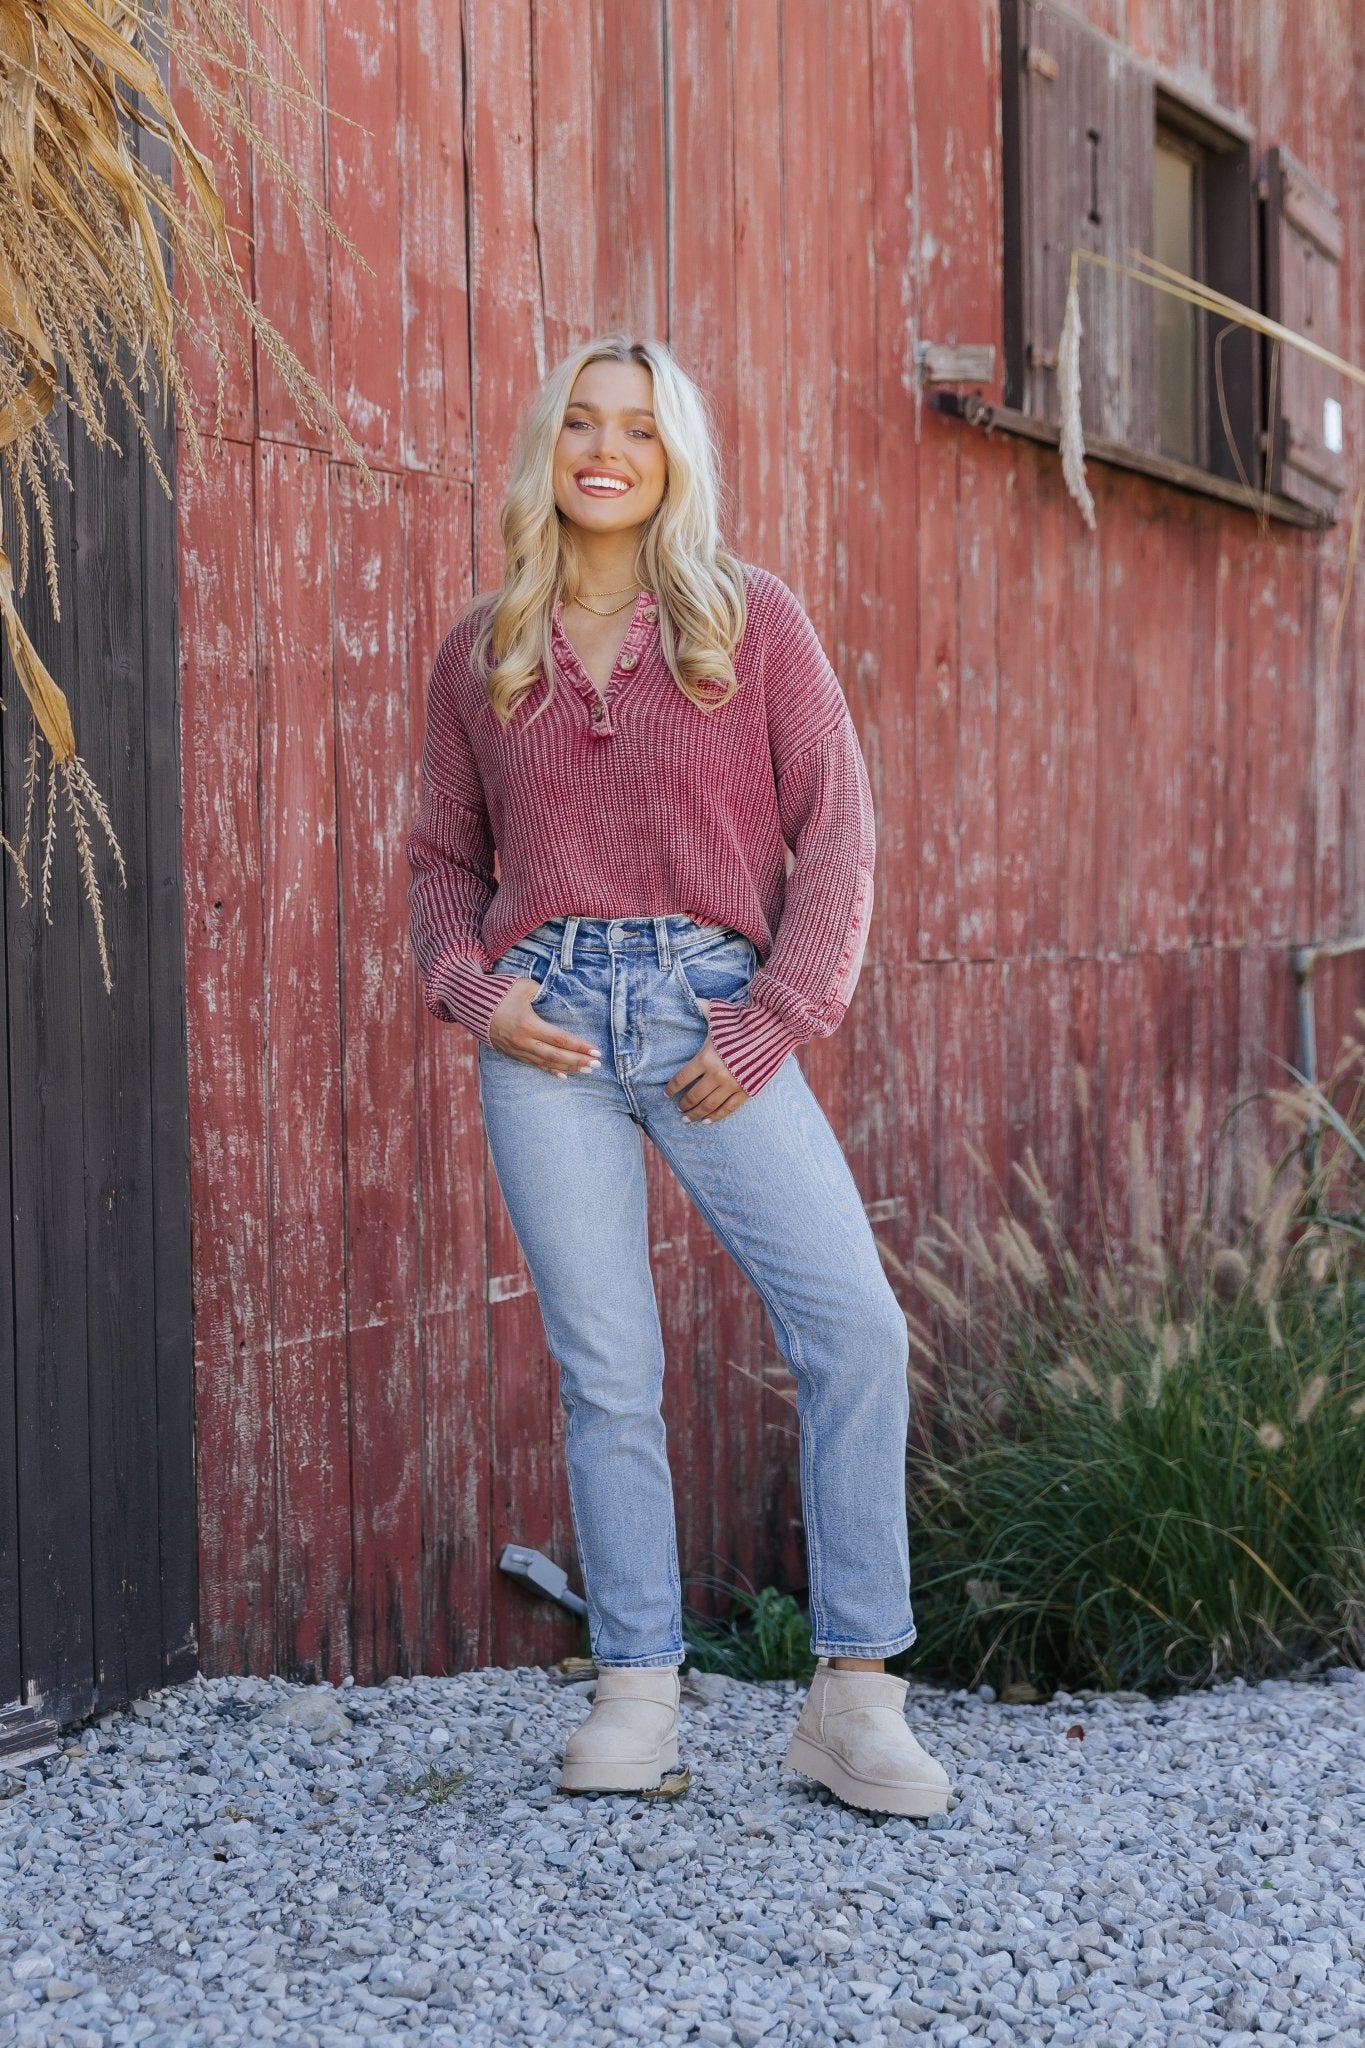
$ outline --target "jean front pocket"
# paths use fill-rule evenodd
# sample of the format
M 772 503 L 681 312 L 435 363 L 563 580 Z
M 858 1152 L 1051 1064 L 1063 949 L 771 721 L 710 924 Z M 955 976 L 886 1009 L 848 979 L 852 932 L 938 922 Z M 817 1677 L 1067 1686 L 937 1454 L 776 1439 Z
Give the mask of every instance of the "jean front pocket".
M 735 1001 L 742 997 L 756 969 L 757 954 L 752 942 L 740 934 L 674 954 L 673 969 L 681 989 L 699 1016 L 706 1021 L 702 1004 L 716 1000 Z
M 494 963 L 494 973 L 518 975 L 536 981 L 538 985 L 536 993 L 532 999 L 532 1007 L 537 1007 L 545 996 L 554 980 L 560 965 L 558 956 L 521 945 L 514 945 Z

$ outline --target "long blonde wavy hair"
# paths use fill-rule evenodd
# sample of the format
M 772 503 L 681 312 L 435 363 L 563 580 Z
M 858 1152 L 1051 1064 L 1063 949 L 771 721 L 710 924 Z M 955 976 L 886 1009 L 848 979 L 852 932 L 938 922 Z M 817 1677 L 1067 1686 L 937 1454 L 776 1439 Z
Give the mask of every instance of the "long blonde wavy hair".
M 580 589 L 582 566 L 573 528 L 558 510 L 553 493 L 554 452 L 577 377 L 586 364 L 603 360 L 639 364 L 652 374 L 654 416 L 668 463 L 664 496 L 640 534 L 633 572 L 640 584 L 658 596 L 661 651 L 680 691 L 706 712 L 719 708 L 738 688 L 732 657 L 744 629 L 745 601 L 741 564 L 720 542 L 715 451 L 704 398 L 663 343 L 610 334 L 582 345 L 551 370 L 530 410 L 500 518 L 505 564 L 502 586 L 473 601 L 485 611 L 471 651 L 496 716 L 506 724 L 543 676 L 548 686 L 538 717 L 554 688 L 550 620 L 556 599 L 572 600 Z

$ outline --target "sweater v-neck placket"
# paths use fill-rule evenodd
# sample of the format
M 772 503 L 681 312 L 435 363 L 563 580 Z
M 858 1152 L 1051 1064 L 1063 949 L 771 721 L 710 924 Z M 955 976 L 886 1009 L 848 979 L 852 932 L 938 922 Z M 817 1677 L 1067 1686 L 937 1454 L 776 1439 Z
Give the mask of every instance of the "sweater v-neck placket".
M 562 600 L 557 600 L 552 615 L 552 636 L 567 676 L 577 692 L 589 704 L 589 729 L 593 738 L 603 739 L 614 735 L 613 702 L 640 664 L 645 643 L 658 618 L 657 600 L 653 592 L 642 590 L 637 596 L 631 622 L 617 654 L 604 691 L 600 691 L 587 671 L 562 625 L 561 616 Z

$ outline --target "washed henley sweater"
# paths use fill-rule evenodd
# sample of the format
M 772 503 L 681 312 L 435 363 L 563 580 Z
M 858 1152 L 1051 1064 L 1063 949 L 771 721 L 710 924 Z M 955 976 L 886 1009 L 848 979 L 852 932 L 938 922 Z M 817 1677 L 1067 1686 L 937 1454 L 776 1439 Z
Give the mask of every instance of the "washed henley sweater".
M 470 657 L 480 618 L 472 610 L 453 627 L 439 651 L 430 681 L 419 816 L 409 839 L 411 933 L 426 1005 L 440 1019 L 459 1022 L 487 1042 L 491 1014 L 518 977 L 491 971 L 500 954 L 545 920 L 568 915 L 608 919 L 681 913 L 742 932 L 753 941 L 761 961 L 741 1000 L 712 1002 L 711 1041 L 728 1070 L 749 1094 L 757 1093 L 795 1047 L 837 1028 L 860 970 L 871 912 L 874 830 L 868 778 L 847 703 L 806 613 L 778 576 L 745 566 L 746 626 L 733 659 L 739 688 L 717 711 L 702 711 L 679 690 L 661 653 L 656 595 L 640 592 L 605 692 L 600 695 L 564 632 L 557 603 L 552 622 L 555 683 L 548 695 L 543 675 L 506 726 L 496 718 Z

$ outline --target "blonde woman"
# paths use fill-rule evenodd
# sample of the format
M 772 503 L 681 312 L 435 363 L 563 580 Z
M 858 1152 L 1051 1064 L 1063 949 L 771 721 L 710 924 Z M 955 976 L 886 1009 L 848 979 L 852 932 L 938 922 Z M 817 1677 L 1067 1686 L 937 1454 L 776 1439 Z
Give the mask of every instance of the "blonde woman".
M 775 575 L 741 563 L 719 541 L 714 457 L 702 397 L 661 343 L 609 337 L 579 348 L 550 374 L 531 413 L 503 510 L 504 583 L 469 608 L 444 641 L 431 678 L 419 818 L 410 840 L 412 939 L 429 1010 L 477 1034 L 482 1108 L 496 1174 L 535 1285 L 565 1409 L 568 1481 L 598 1679 L 592 1710 L 566 1746 L 565 1791 L 643 1790 L 676 1766 L 682 1630 L 673 1498 L 660 1409 L 664 1356 L 648 1257 L 642 1139 L 648 1136 L 763 1300 L 796 1384 L 815 1676 L 785 1761 L 860 1808 L 906 1815 L 943 1811 L 949 1783 L 905 1723 L 905 1684 L 882 1667 L 913 1642 L 904 1488 L 907 1338 L 846 1161 L 792 1054 L 839 1024 L 859 973 L 872 902 L 873 822 L 867 775 L 843 694 L 800 603 Z

